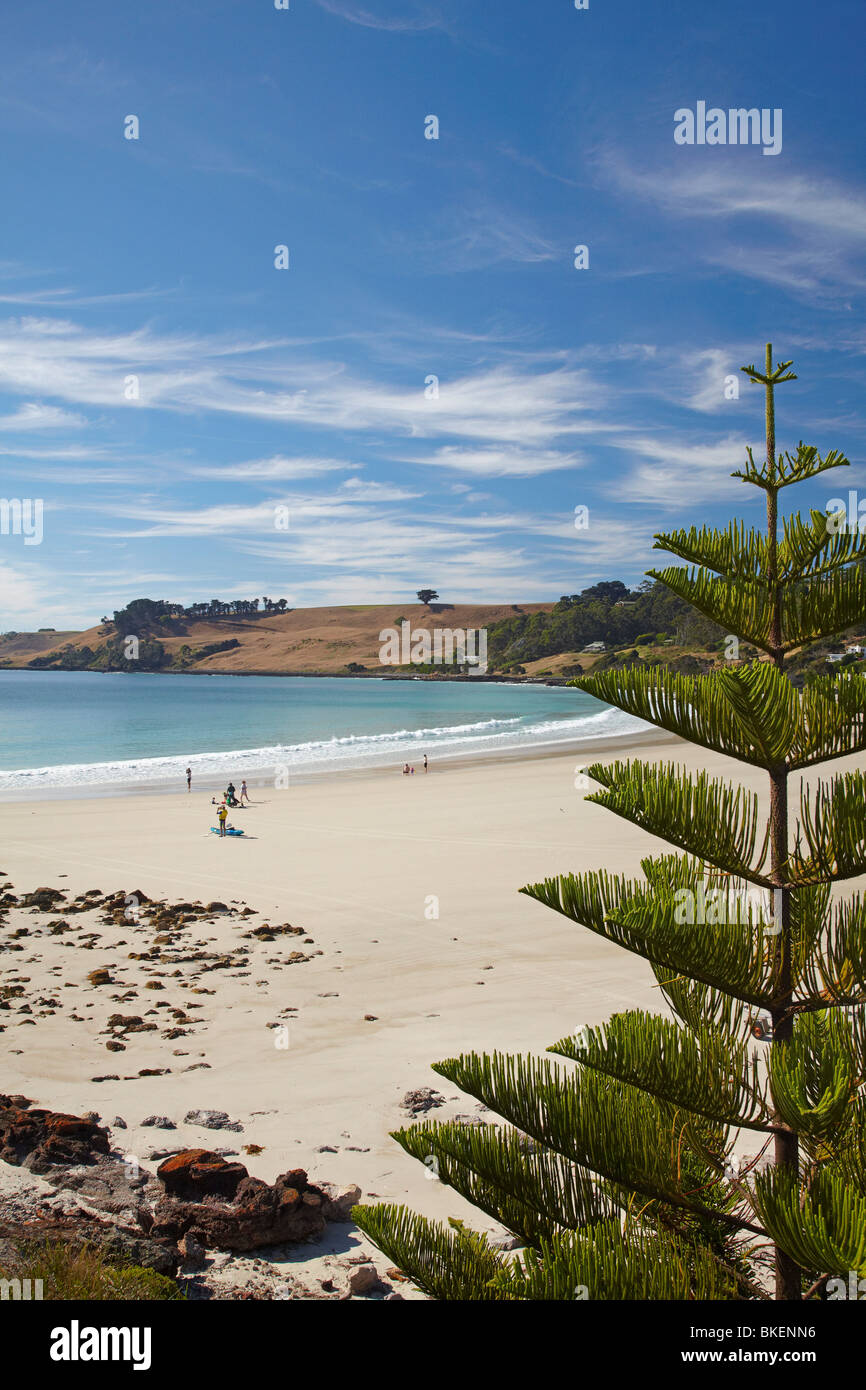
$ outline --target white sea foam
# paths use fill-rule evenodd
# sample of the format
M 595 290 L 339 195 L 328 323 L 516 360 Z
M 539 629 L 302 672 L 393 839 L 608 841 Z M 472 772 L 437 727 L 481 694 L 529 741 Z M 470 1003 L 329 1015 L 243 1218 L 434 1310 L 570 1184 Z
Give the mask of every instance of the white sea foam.
M 426 752 L 431 756 L 469 756 L 475 753 L 538 748 L 608 737 L 625 737 L 650 726 L 613 708 L 598 713 L 561 719 L 544 719 L 527 722 L 519 717 L 487 719 L 469 723 L 397 730 L 373 734 L 351 734 L 313 741 L 200 753 L 48 766 L 0 772 L 0 792 L 85 788 L 120 789 L 181 783 L 185 766 L 191 767 L 195 784 L 229 775 L 234 778 L 268 775 L 281 768 L 299 774 L 368 768 L 410 761 Z

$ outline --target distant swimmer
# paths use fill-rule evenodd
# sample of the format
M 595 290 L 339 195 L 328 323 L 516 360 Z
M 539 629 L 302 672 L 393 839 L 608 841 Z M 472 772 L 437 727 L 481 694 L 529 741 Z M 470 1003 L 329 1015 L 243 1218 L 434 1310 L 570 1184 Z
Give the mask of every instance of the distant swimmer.
M 191 790 L 191 777 L 192 775 L 190 766 L 186 768 L 186 776 L 188 792 L 192 791 Z

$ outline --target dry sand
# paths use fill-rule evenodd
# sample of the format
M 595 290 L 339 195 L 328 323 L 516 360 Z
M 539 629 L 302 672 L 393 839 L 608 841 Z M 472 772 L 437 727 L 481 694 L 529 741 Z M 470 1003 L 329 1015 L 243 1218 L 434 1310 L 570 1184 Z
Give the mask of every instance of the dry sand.
M 52 1109 L 124 1117 L 129 1128 L 118 1140 L 141 1159 L 180 1147 L 259 1144 L 263 1153 L 241 1159 L 263 1179 L 300 1164 L 314 1180 L 357 1182 L 366 1197 L 405 1202 L 431 1216 L 461 1215 L 490 1230 L 493 1225 L 428 1176 L 388 1135 L 408 1118 L 399 1103 L 406 1092 L 429 1085 L 447 1097 L 435 1118 L 478 1114 L 478 1106 L 430 1071 L 430 1063 L 472 1049 L 540 1052 L 567 1033 L 631 1007 L 663 1007 L 649 965 L 519 894 L 520 886 L 563 872 L 600 868 L 638 872 L 640 858 L 664 846 L 591 802 L 575 786 L 575 770 L 592 756 L 586 745 L 576 752 L 520 761 L 439 767 L 407 777 L 394 772 L 253 792 L 254 805 L 231 817 L 247 834 L 222 841 L 208 831 L 214 819 L 208 793 L 175 794 L 18 804 L 0 808 L 0 864 L 17 893 L 48 885 L 70 893 L 140 889 L 152 898 L 244 901 L 259 914 L 247 921 L 223 916 L 189 931 L 213 953 L 250 946 L 249 959 L 218 970 L 201 961 L 175 966 L 128 959 L 152 943 L 148 925 L 108 927 L 76 915 L 69 922 L 103 934 L 92 950 L 66 946 L 77 934 L 18 939 L 26 949 L 2 956 L 1 982 L 25 978 L 25 992 L 3 1013 L 4 1091 L 21 1092 Z M 646 757 L 668 758 L 764 789 L 764 774 L 677 742 L 649 742 Z M 106 1051 L 106 1018 L 118 1011 L 156 1020 L 159 1029 L 127 1036 L 125 1052 Z M 182 1122 L 187 1110 L 226 1110 L 245 1132 L 213 1133 Z M 264 921 L 299 925 L 315 944 L 287 935 L 271 943 L 242 939 L 241 932 Z M 185 1036 L 164 1038 L 173 1019 L 161 1001 L 201 1018 Z M 17 926 L 44 927 L 49 917 L 13 909 L 3 939 Z M 176 1121 L 175 1132 L 140 1128 L 140 1120 L 156 1113 Z M 92 986 L 86 976 L 106 965 L 121 984 Z M 289 1047 L 276 1048 L 273 1024 L 288 1022 Z M 291 950 L 317 954 L 295 965 L 283 964 Z M 140 1069 L 167 1067 L 171 1074 L 139 1078 Z M 96 1082 L 90 1078 L 115 1072 L 136 1079 Z M 17 1013 L 21 997 L 31 1001 L 32 1015 Z M 163 983 L 163 990 L 144 990 L 147 979 Z M 39 999 L 61 1001 L 53 1014 Z

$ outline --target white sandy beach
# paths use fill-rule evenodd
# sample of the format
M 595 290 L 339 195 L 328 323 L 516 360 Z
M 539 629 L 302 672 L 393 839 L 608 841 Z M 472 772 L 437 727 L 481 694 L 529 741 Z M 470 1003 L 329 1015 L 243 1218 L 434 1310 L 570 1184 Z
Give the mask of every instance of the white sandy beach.
M 417 770 L 253 791 L 253 807 L 231 815 L 247 834 L 222 841 L 211 832 L 210 792 L 5 805 L 0 810 L 2 868 L 17 894 L 45 885 L 70 893 L 140 889 L 151 898 L 243 901 L 259 914 L 244 921 L 223 916 L 194 930 L 214 952 L 243 944 L 251 948 L 248 964 L 220 970 L 131 960 L 151 944 L 152 928 L 102 925 L 89 914 L 86 929 L 103 933 L 92 949 L 79 949 L 76 935 L 45 935 L 4 957 L 0 982 L 26 981 L 25 992 L 3 1014 L 4 1092 L 19 1092 L 52 1109 L 126 1119 L 122 1143 L 146 1163 L 151 1153 L 196 1146 L 259 1144 L 264 1152 L 241 1160 L 263 1179 L 300 1164 L 314 1181 L 357 1182 L 366 1197 L 405 1202 L 431 1216 L 482 1217 L 433 1180 L 390 1139 L 388 1131 L 409 1120 L 399 1103 L 406 1092 L 429 1084 L 448 1099 L 435 1118 L 478 1113 L 475 1104 L 430 1072 L 430 1063 L 470 1049 L 540 1051 L 567 1033 L 627 1008 L 663 1006 L 648 965 L 519 894 L 520 886 L 560 873 L 601 867 L 638 872 L 640 858 L 662 844 L 586 800 L 574 784 L 576 768 L 592 758 L 585 745 L 578 754 Z M 157 1030 L 128 1036 L 124 1052 L 106 1051 L 106 1020 L 119 1010 L 171 1023 L 170 1007 L 202 1003 L 194 1029 L 170 1042 Z M 645 757 L 672 759 L 764 789 L 764 774 L 673 741 L 646 743 Z M 216 1134 L 182 1123 L 187 1110 L 219 1108 L 244 1125 L 244 1134 Z M 241 932 L 262 922 L 300 926 L 316 945 L 286 935 L 271 943 L 241 939 Z M 8 926 L 45 927 L 47 916 L 13 908 Z M 171 1132 L 138 1127 L 149 1114 L 168 1115 L 178 1126 Z M 92 986 L 85 977 L 98 967 L 109 966 L 116 984 Z M 275 1048 L 272 1025 L 289 1021 L 289 1049 Z M 322 952 L 304 963 L 277 967 L 294 950 Z M 139 1078 L 140 1069 L 168 1067 L 171 1074 Z M 136 1079 L 94 1082 L 91 1077 L 114 1073 Z M 424 914 L 438 898 L 438 921 Z M 61 1001 L 52 1013 L 37 1001 Z M 145 993 L 147 979 L 164 987 Z M 16 1011 L 24 997 L 33 1013 Z

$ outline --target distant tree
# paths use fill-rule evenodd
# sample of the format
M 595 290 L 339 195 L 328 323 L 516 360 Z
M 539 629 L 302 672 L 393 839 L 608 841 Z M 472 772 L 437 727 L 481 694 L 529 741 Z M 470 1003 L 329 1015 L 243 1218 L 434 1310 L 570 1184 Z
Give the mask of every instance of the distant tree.
M 433 589 L 422 589 L 417 592 L 417 597 L 422 604 L 429 606 L 431 602 L 439 598 L 438 592 Z

